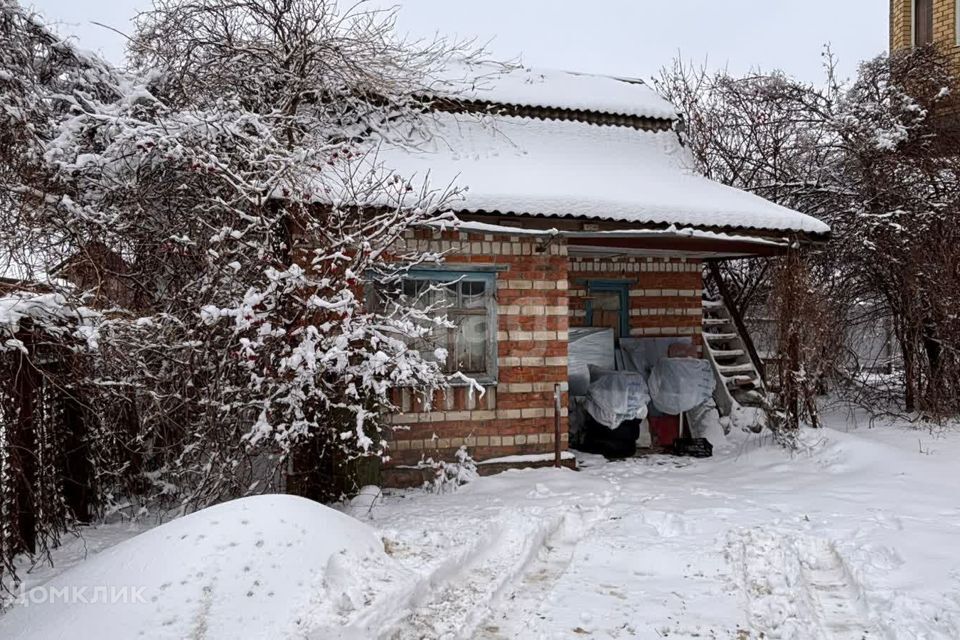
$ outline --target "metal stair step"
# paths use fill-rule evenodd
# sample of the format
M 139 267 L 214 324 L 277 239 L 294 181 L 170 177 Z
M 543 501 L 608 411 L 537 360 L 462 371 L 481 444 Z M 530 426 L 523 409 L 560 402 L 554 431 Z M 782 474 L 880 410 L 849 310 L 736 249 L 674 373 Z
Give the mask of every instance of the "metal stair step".
M 745 355 L 745 351 L 741 349 L 723 350 L 717 350 L 711 349 L 712 355 L 716 358 L 733 358 L 740 357 Z
M 718 365 L 719 372 L 723 375 L 743 373 L 756 373 L 756 369 L 752 363 L 745 363 L 747 364 L 727 365 Z
M 740 376 L 731 378 L 726 381 L 726 387 L 732 391 L 742 390 L 749 390 L 759 386 L 759 380 L 751 376 Z
M 762 404 L 764 399 L 762 394 L 755 390 L 738 390 L 733 393 L 735 398 L 741 405 L 752 406 L 758 406 Z
M 735 333 L 711 333 L 707 332 L 702 334 L 708 341 L 729 341 L 739 339 L 739 334 Z

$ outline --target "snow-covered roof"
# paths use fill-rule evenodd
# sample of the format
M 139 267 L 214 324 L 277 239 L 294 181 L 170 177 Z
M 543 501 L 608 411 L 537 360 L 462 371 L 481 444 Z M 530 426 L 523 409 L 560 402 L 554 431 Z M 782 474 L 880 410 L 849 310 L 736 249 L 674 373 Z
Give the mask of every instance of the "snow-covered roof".
M 449 208 L 460 212 L 513 214 L 552 217 L 574 217 L 656 225 L 802 232 L 816 234 L 829 233 L 829 226 L 814 218 L 788 209 L 754 195 L 705 179 L 692 169 L 692 160 L 674 132 L 652 132 L 623 127 L 606 127 L 580 122 L 438 113 L 430 137 L 413 150 L 383 144 L 376 160 L 420 188 L 426 183 L 439 190 L 452 184 L 466 189 Z
M 641 80 L 554 70 L 524 68 L 519 66 L 497 65 L 486 63 L 459 63 L 448 65 L 436 78 L 432 90 L 439 95 L 497 104 L 560 109 L 670 120 L 677 119 L 677 109 Z

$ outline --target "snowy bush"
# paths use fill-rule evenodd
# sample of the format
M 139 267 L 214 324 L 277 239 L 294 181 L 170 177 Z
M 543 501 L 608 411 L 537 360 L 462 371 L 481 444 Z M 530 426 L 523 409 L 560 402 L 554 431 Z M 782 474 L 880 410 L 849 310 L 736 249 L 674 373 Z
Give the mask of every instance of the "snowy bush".
M 40 280 L 70 308 L 93 307 L 103 313 L 97 331 L 98 356 L 76 383 L 83 391 L 84 423 L 95 439 L 88 462 L 96 468 L 98 508 L 196 508 L 236 495 L 283 489 L 319 499 L 336 499 L 351 486 L 337 478 L 358 458 L 382 456 L 394 390 L 403 386 L 428 397 L 448 382 L 439 362 L 424 359 L 410 345 L 447 324 L 441 313 L 429 313 L 397 294 L 406 271 L 419 264 L 443 259 L 402 248 L 407 229 L 450 219 L 442 212 L 455 193 L 441 187 L 413 189 L 408 180 L 379 165 L 368 138 L 374 133 L 402 145 L 407 138 L 422 140 L 423 85 L 451 56 L 471 53 L 445 41 L 408 43 L 394 35 L 392 12 L 340 8 L 331 0 L 293 0 L 281 3 L 221 0 L 162 0 L 140 16 L 131 43 L 132 71 L 124 74 L 91 55 L 78 52 L 12 0 L 0 0 L 0 263 L 23 279 Z
M 461 446 L 456 453 L 457 462 L 448 462 L 431 458 L 422 459 L 418 464 L 418 468 L 432 472 L 433 478 L 424 484 L 424 489 L 437 493 L 443 493 L 454 491 L 462 485 L 475 480 L 479 477 L 477 465 L 470 455 L 466 446 Z

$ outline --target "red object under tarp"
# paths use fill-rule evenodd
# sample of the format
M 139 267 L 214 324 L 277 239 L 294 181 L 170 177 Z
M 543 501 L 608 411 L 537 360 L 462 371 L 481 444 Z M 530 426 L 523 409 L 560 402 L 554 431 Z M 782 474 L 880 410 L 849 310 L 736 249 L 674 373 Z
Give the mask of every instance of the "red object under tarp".
M 679 416 L 668 416 L 651 416 L 648 418 L 651 437 L 653 447 L 667 447 L 672 446 L 674 442 L 679 436 Z

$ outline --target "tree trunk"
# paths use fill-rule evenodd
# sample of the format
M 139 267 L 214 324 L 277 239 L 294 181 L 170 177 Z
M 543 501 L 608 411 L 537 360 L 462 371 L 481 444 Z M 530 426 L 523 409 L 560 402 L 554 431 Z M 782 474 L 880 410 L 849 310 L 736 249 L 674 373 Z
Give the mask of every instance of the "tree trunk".
M 35 485 L 37 474 L 37 438 L 35 420 L 35 402 L 39 376 L 30 361 L 32 342 L 30 332 L 23 332 L 21 338 L 27 353 L 16 353 L 13 400 L 15 407 L 15 415 L 9 435 L 10 469 L 13 485 L 14 506 L 12 511 L 13 527 L 17 537 L 15 551 L 35 553 L 37 538 L 36 524 Z
M 81 404 L 68 394 L 62 401 L 62 426 L 64 430 L 62 468 L 63 491 L 64 503 L 74 519 L 81 523 L 89 523 L 92 516 L 94 488 L 94 477 L 90 454 L 86 417 Z

